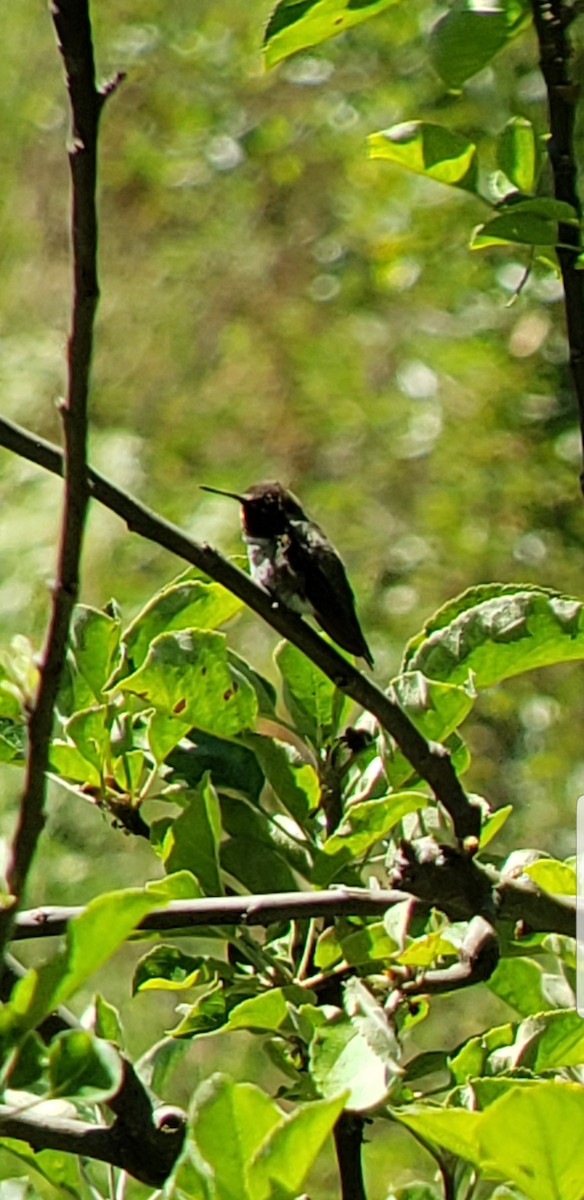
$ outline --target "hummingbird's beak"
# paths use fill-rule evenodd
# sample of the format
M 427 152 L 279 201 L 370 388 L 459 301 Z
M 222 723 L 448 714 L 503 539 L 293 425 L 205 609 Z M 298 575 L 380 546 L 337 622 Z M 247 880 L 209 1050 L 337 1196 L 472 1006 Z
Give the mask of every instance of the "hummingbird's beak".
M 210 493 L 217 494 L 236 499 L 241 504 L 245 503 L 247 498 L 241 494 L 234 492 L 205 485 L 200 485 L 200 489 Z

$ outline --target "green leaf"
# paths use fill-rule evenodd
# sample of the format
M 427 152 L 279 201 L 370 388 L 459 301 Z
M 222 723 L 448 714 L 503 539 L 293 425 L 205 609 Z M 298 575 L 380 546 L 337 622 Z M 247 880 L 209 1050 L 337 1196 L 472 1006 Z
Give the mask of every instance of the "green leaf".
M 186 629 L 178 632 L 161 634 L 151 645 L 147 657 L 139 669 L 118 684 L 118 688 L 136 694 L 147 704 L 177 718 L 181 723 L 203 729 L 221 736 L 231 736 L 254 726 L 257 710 L 255 691 L 243 677 L 234 679 L 228 663 L 225 636 L 216 632 Z
M 539 1014 L 525 1020 L 519 1027 L 516 1040 L 525 1048 L 518 1062 L 538 1073 L 563 1067 L 579 1067 L 584 1061 L 584 1023 L 577 1010 L 562 1010 Z
M 474 230 L 469 244 L 471 249 L 475 250 L 503 244 L 516 243 L 537 246 L 555 246 L 558 241 L 558 229 L 556 220 L 536 213 L 514 210 L 500 213 Z
M 30 1149 L 23 1141 L 9 1138 L 0 1138 L 0 1148 L 7 1150 L 27 1168 L 27 1173 L 35 1173 L 48 1183 L 55 1189 L 58 1196 L 66 1196 L 74 1200 L 79 1200 L 83 1193 L 80 1175 L 79 1158 L 59 1150 L 44 1150 L 38 1151 Z M 42 1106 L 38 1103 L 38 1099 L 35 1095 L 33 1101 L 37 1114 L 42 1110 Z M 43 1196 L 47 1194 L 46 1189 L 39 1189 L 39 1194 Z M 27 1193 L 26 1200 L 30 1200 Z
M 228 661 L 236 676 L 241 675 L 248 681 L 255 691 L 258 703 L 259 712 L 268 716 L 274 715 L 277 701 L 277 695 L 276 690 L 271 682 L 257 671 L 244 659 L 231 648 L 228 648 Z
M 120 621 L 104 612 L 84 605 L 78 605 L 75 609 L 70 638 L 70 653 L 75 669 L 85 682 L 94 700 L 100 702 L 103 698 L 103 690 L 111 675 L 118 655 L 121 632 Z
M 337 1096 L 340 1091 L 347 1092 L 347 1107 L 354 1111 L 365 1111 L 387 1101 L 395 1076 L 387 1062 L 375 1052 L 364 1035 L 346 1015 L 339 1015 L 316 1030 L 310 1045 L 310 1073 L 320 1093 L 325 1097 Z
M 430 54 L 433 65 L 449 87 L 458 88 L 468 79 L 484 68 L 499 51 L 526 26 L 530 17 L 528 5 L 520 0 L 492 0 L 487 4 L 476 3 L 472 0 L 455 0 L 447 12 L 435 23 L 430 36 Z
M 526 1016 L 542 1010 L 545 1006 L 543 991 L 543 972 L 541 966 L 532 959 L 522 957 L 518 958 L 501 958 L 494 973 L 490 976 L 487 985 L 491 991 L 520 1013 Z
M 514 116 L 507 123 L 499 139 L 497 154 L 499 166 L 511 183 L 522 193 L 529 193 L 535 188 L 539 164 L 538 143 L 532 123 L 524 117 Z
M 9 720 L 18 724 L 23 724 L 25 713 L 22 694 L 16 685 L 8 671 L 4 668 L 0 661 L 0 717 Z
M 530 864 L 524 868 L 524 873 L 539 887 L 545 891 L 554 894 L 575 896 L 577 892 L 577 877 L 575 867 L 559 860 L 546 858 Z
M 402 965 L 421 968 L 426 968 L 435 962 L 437 958 L 456 956 L 457 950 L 453 943 L 446 938 L 437 930 L 417 938 L 413 938 L 408 945 L 397 957 L 397 961 Z
M 148 746 L 157 764 L 162 765 L 170 754 L 179 744 L 186 735 L 187 730 L 182 720 L 159 710 L 155 709 L 150 712 L 146 719 Z
M 99 787 L 102 781 L 99 769 L 92 763 L 71 743 L 58 739 L 54 739 L 50 748 L 50 768 L 56 775 L 76 782 Z
M 476 687 L 485 687 L 528 670 L 565 661 L 580 660 L 584 655 L 584 616 L 581 601 L 549 591 L 522 586 L 499 585 L 472 589 L 439 612 L 428 625 L 407 647 L 404 665 L 407 670 L 420 670 L 430 677 L 452 682 L 463 682 L 471 672 Z
M 337 855 L 340 850 L 344 852 L 343 862 L 362 854 L 378 841 L 385 837 L 408 813 L 418 811 L 428 806 L 429 802 L 428 796 L 420 792 L 412 791 L 394 793 L 384 799 L 367 801 L 350 806 L 345 813 L 341 827 L 322 845 L 323 853 L 327 855 Z
M 47 1047 L 40 1037 L 36 1032 L 31 1032 L 25 1036 L 10 1066 L 8 1077 L 8 1085 L 11 1090 L 17 1090 L 30 1088 L 39 1081 L 45 1070 L 47 1059 Z
M 141 666 L 148 654 L 152 642 L 161 634 L 188 629 L 208 630 L 216 628 L 234 616 L 242 607 L 242 601 L 217 583 L 181 577 L 179 581 L 169 584 L 153 597 L 125 631 L 123 640 L 127 649 L 128 659 L 134 670 Z
M 498 207 L 497 215 L 485 224 L 477 227 L 473 233 L 470 245 L 471 249 L 480 249 L 493 245 L 517 242 L 540 246 L 548 244 L 555 245 L 559 239 L 558 222 L 578 226 L 578 215 L 572 205 L 551 197 L 533 197 L 525 198 L 520 194 L 510 194 Z
M 303 826 L 307 819 L 317 809 L 320 799 L 320 785 L 315 768 L 309 763 L 302 761 L 293 747 L 270 737 L 249 734 L 244 735 L 246 745 L 252 749 L 269 783 L 280 801 L 298 823 Z
M 394 1110 L 393 1116 L 420 1136 L 473 1163 L 486 1178 L 506 1180 L 516 1185 L 529 1200 L 581 1200 L 584 1165 L 584 1143 L 580 1135 L 584 1114 L 584 1093 L 581 1085 L 555 1080 L 511 1086 L 482 1112 L 471 1112 L 461 1109 L 434 1109 L 412 1106 L 402 1111 Z
M 399 1065 L 400 1049 L 390 1018 L 380 1003 L 361 979 L 352 976 L 344 985 L 343 1000 L 344 1007 L 354 1026 L 370 1047 L 386 1065 L 389 1071 L 395 1075 L 401 1075 L 401 1069 Z
M 139 797 L 141 788 L 151 767 L 151 762 L 141 750 L 136 749 L 127 752 L 120 756 L 112 759 L 111 766 L 113 778 L 119 789 L 133 797 Z
M 174 780 L 178 777 L 191 788 L 197 785 L 205 773 L 209 772 L 217 788 L 241 792 L 254 801 L 258 802 L 264 783 L 264 775 L 258 763 L 257 755 L 247 746 L 255 744 L 246 737 L 246 745 L 217 737 L 200 730 L 191 730 L 168 756 L 167 763 L 170 768 L 169 779 Z
M 503 826 L 505 825 L 513 810 L 513 805 L 505 805 L 489 814 L 482 823 L 480 841 L 480 850 L 484 849 L 494 838 Z
M 289 1017 L 289 1003 L 301 1003 L 306 1001 L 306 993 L 299 987 L 291 986 L 275 988 L 244 1000 L 230 1010 L 228 1021 L 224 1027 L 226 1031 L 242 1029 L 261 1031 L 277 1031 Z
M 318 44 L 384 11 L 395 4 L 398 0 L 280 0 L 269 19 L 264 36 L 264 50 L 266 66 L 271 67 L 292 54 Z
M 212 1172 L 218 1200 L 255 1200 L 255 1193 L 250 1184 L 250 1175 L 254 1157 L 270 1132 L 282 1120 L 282 1114 L 274 1102 L 255 1085 L 244 1083 L 235 1084 L 224 1075 L 215 1074 L 199 1087 L 194 1097 L 191 1120 L 191 1131 L 199 1154 Z
M 25 760 L 27 745 L 27 730 L 24 721 L 14 721 L 8 718 L 0 718 L 0 762 L 21 762 Z
M 387 961 L 396 952 L 397 944 L 388 934 L 382 921 L 374 921 L 357 929 L 354 924 L 338 920 L 334 927 L 327 928 L 319 937 L 314 957 L 315 966 L 322 970 L 328 969 L 343 959 L 351 966 L 359 966 Z
M 300 830 L 295 830 L 296 836 L 291 836 L 287 828 L 288 820 L 278 814 L 269 817 L 262 811 L 246 802 L 224 794 L 221 798 L 221 810 L 223 830 L 233 838 L 249 838 L 264 843 L 267 851 L 272 850 L 280 857 L 285 859 L 291 868 L 307 878 L 311 877 L 313 864 L 308 845 L 302 843 Z
M 487 1070 L 486 1065 L 490 1055 L 498 1050 L 512 1045 L 514 1040 L 514 1026 L 509 1023 L 503 1026 L 496 1027 L 480 1035 L 470 1038 L 454 1053 L 449 1062 L 449 1066 L 452 1077 L 456 1083 L 463 1084 L 470 1078 L 485 1074 Z
M 403 674 L 392 681 L 392 690 L 398 703 L 408 714 L 421 733 L 429 740 L 442 741 L 452 733 L 466 718 L 474 705 L 475 693 L 473 687 L 448 684 L 429 679 L 420 670 Z
M 112 1096 L 119 1090 L 123 1077 L 122 1062 L 118 1053 L 108 1042 L 95 1037 L 85 1030 L 70 1030 L 58 1035 L 51 1043 L 49 1054 L 49 1075 L 52 1097 L 77 1097 L 93 1104 L 100 1103 Z
M 403 1109 L 392 1108 L 392 1117 L 421 1137 L 443 1147 L 456 1156 L 476 1163 L 479 1156 L 478 1141 L 481 1122 L 484 1114 L 457 1108 L 439 1108 L 412 1104 Z M 486 1170 L 490 1164 L 482 1163 L 481 1166 Z
M 109 706 L 99 705 L 78 712 L 67 721 L 65 728 L 66 736 L 77 748 L 80 754 L 99 771 L 101 775 L 107 764 L 110 747 L 110 737 L 112 716 Z
M 217 977 L 211 986 L 202 994 L 198 996 L 194 1004 L 185 1010 L 181 1007 L 180 1011 L 184 1014 L 177 1027 L 172 1031 L 175 1038 L 181 1038 L 213 1033 L 220 1030 L 224 1027 L 228 1013 L 227 999 L 223 980 Z
M 290 1116 L 282 1116 L 279 1123 L 268 1135 L 255 1159 L 251 1176 L 254 1200 L 263 1200 L 264 1195 L 297 1197 L 305 1178 L 345 1106 L 346 1094 L 328 1099 L 312 1101 L 299 1105 Z M 265 1192 L 268 1179 L 272 1185 L 269 1193 Z
M 572 225 L 576 228 L 580 222 L 575 207 L 569 203 L 550 196 L 541 196 L 525 197 L 520 194 L 513 193 L 503 199 L 498 206 L 499 212 L 507 212 L 523 214 L 532 214 L 544 218 Z
M 93 1030 L 97 1037 L 104 1039 L 115 1044 L 121 1048 L 124 1047 L 125 1039 L 121 1017 L 118 1009 L 107 1001 L 100 993 L 96 993 L 93 1002 L 94 1015 Z
M 221 845 L 220 858 L 222 869 L 241 883 L 251 893 L 290 891 L 298 890 L 298 884 L 292 869 L 280 853 L 263 840 L 250 836 L 242 835 L 230 838 Z
M 166 1036 L 149 1048 L 135 1064 L 139 1076 L 143 1083 L 158 1097 L 163 1097 L 168 1094 L 168 1081 L 172 1073 L 182 1059 L 189 1044 L 186 1040 L 179 1040 L 170 1036 Z
M 176 871 L 187 870 L 195 876 L 205 895 L 221 895 L 223 890 L 220 875 L 218 849 L 221 836 L 221 817 L 218 796 L 207 774 L 191 795 L 187 805 L 173 821 L 163 819 L 152 826 L 151 836 L 168 873 Z
M 478 180 L 476 157 L 476 145 L 463 136 L 436 124 L 419 121 L 412 121 L 399 124 L 368 136 L 369 157 L 376 159 L 384 159 L 415 173 L 448 185 L 476 193 Z
M 177 946 L 166 944 L 157 946 L 141 958 L 135 969 L 132 988 L 133 994 L 149 990 L 163 990 L 176 991 L 187 990 L 215 979 L 217 975 L 217 961 L 209 957 L 194 956 L 183 953 Z
M 299 650 L 289 642 L 282 642 L 277 648 L 274 656 L 283 680 L 285 703 L 299 732 L 310 739 L 316 745 L 321 746 L 337 734 L 342 720 L 343 711 L 347 712 L 351 702 L 339 706 L 337 689 L 330 679 Z
M 90 975 L 106 962 L 147 914 L 165 902 L 167 897 L 162 889 L 157 889 L 156 885 L 146 885 L 145 889 L 133 888 L 103 894 L 90 902 L 81 914 L 68 924 L 65 949 L 38 969 L 32 969 L 15 985 L 10 1000 L 0 1011 L 0 1045 L 12 1045 L 60 1004 L 64 1003 L 74 994 Z

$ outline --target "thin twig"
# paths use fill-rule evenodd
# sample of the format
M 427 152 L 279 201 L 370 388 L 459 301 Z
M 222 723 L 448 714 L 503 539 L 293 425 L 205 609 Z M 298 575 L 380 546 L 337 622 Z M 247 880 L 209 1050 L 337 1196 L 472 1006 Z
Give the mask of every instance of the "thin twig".
M 581 249 L 580 222 L 582 212 L 577 187 L 577 166 L 574 151 L 574 127 L 579 88 L 570 76 L 569 67 L 571 52 L 566 32 L 569 15 L 568 5 L 562 0 L 530 0 L 539 45 L 540 65 L 547 90 L 550 134 L 548 149 L 556 198 L 572 206 L 577 219 L 575 223 L 559 222 L 557 253 L 563 281 L 570 361 L 579 412 L 580 428 L 584 454 L 584 282 L 582 272 L 576 268 Z M 584 470 L 579 478 L 584 491 Z
M 45 821 L 46 778 L 55 703 L 64 663 L 71 616 L 78 593 L 80 560 L 89 492 L 86 455 L 89 376 L 92 355 L 94 318 L 98 299 L 96 186 L 98 122 L 104 97 L 96 90 L 93 50 L 87 0 L 53 0 L 52 16 L 64 65 L 72 117 L 72 132 L 69 160 L 72 188 L 72 231 L 73 293 L 71 327 L 68 345 L 68 385 L 62 409 L 65 448 L 64 461 L 65 484 L 56 580 L 53 591 L 52 610 L 41 658 L 38 690 L 28 721 L 29 744 L 25 780 L 7 872 L 7 889 L 15 898 L 15 906 L 0 911 L 0 953 L 9 937 L 16 907 L 20 904 L 27 877 Z
M 178 527 L 165 520 L 90 468 L 88 474 L 90 495 L 122 518 L 130 529 L 197 567 L 230 590 L 276 630 L 303 651 L 342 691 L 375 716 L 392 737 L 418 774 L 429 783 L 436 797 L 450 815 L 458 840 L 476 846 L 480 825 L 480 810 L 470 802 L 456 775 L 447 751 L 426 741 L 396 702 L 345 659 L 310 627 L 286 607 L 275 604 L 271 596 L 242 571 L 209 546 L 196 543 Z M 58 448 L 4 419 L 0 419 L 0 444 L 56 474 L 62 473 L 62 458 Z

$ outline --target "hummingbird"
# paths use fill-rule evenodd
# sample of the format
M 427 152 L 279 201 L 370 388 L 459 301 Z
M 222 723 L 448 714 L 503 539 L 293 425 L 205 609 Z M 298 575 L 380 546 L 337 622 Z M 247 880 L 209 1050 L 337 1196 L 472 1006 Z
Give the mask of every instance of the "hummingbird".
M 306 515 L 295 495 L 275 480 L 252 485 L 242 493 L 201 485 L 203 490 L 235 499 L 240 502 L 243 538 L 246 544 L 252 578 L 278 601 L 296 613 L 312 615 L 339 646 L 356 656 L 363 657 L 372 668 L 374 661 L 363 634 L 356 614 L 355 601 L 341 558 L 319 526 Z

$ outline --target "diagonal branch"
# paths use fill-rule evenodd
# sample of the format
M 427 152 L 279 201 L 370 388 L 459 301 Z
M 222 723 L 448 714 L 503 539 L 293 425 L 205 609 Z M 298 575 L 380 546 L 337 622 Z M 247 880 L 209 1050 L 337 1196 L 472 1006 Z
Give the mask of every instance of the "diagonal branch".
M 71 327 L 68 345 L 68 391 L 62 407 L 65 485 L 56 581 L 53 589 L 52 610 L 41 658 L 38 690 L 28 721 L 29 744 L 25 781 L 7 871 L 7 886 L 18 907 L 45 819 L 46 777 L 55 703 L 65 657 L 71 614 L 77 598 L 83 533 L 89 497 L 86 453 L 87 431 L 87 405 L 95 312 L 98 300 L 96 186 L 98 120 L 104 97 L 96 89 L 92 40 L 87 0 L 53 0 L 52 16 L 64 65 L 72 117 L 72 131 L 69 159 L 72 189 L 72 233 L 73 289 Z M 14 917 L 14 908 L 0 911 L 0 950 L 5 947 Z
M 417 773 L 429 783 L 436 797 L 450 815 L 457 836 L 462 843 L 469 838 L 469 849 L 476 847 L 480 824 L 480 811 L 468 799 L 457 777 L 447 752 L 440 746 L 429 744 L 394 700 L 348 662 L 331 646 L 289 609 L 274 603 L 273 599 L 247 575 L 209 546 L 196 543 L 177 527 L 159 516 L 89 467 L 88 474 L 90 494 L 124 520 L 130 530 L 154 542 L 194 565 L 229 589 L 276 630 L 303 651 L 342 691 L 375 716 L 394 739 Z M 56 474 L 62 474 L 62 457 L 58 448 L 4 419 L 0 419 L 0 444 Z

